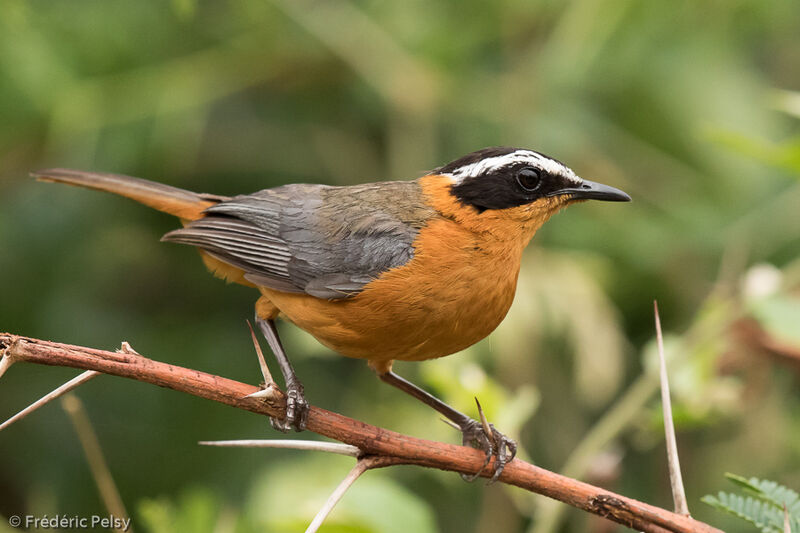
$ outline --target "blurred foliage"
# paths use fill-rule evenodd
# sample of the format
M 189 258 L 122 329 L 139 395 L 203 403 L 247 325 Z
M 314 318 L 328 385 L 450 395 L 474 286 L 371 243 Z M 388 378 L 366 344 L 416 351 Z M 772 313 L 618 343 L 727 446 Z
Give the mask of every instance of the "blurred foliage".
M 629 205 L 582 204 L 556 217 L 541 230 L 525 256 L 515 303 L 505 322 L 488 339 L 460 354 L 423 364 L 397 364 L 396 369 L 473 415 L 476 394 L 493 423 L 521 441 L 521 454 L 537 463 L 664 507 L 671 506 L 653 361 L 652 299 L 658 298 L 666 331 L 684 478 L 693 515 L 733 532 L 748 530 L 698 503 L 701 495 L 717 491 L 722 471 L 747 471 L 789 486 L 800 486 L 800 338 L 800 143 L 800 3 L 793 0 L 713 2 L 633 2 L 629 0 L 407 2 L 282 0 L 194 1 L 0 0 L 0 330 L 109 349 L 125 340 L 150 357 L 251 382 L 260 379 L 244 320 L 252 315 L 253 291 L 212 280 L 192 251 L 157 242 L 176 222 L 120 198 L 33 182 L 25 176 L 37 167 L 62 166 L 126 173 L 212 193 L 237 194 L 292 182 L 344 184 L 411 178 L 479 147 L 504 144 L 535 148 L 567 162 L 578 174 L 625 189 L 635 200 Z M 149 531 L 300 531 L 351 466 L 340 459 L 287 451 L 215 450 L 196 447 L 197 440 L 275 436 L 263 419 L 153 387 L 101 377 L 79 389 L 137 529 Z M 421 531 L 608 532 L 608 523 L 512 488 L 464 483 L 455 475 L 402 467 L 368 472 L 331 515 L 326 531 L 390 531 L 399 516 Z M 61 410 L 48 408 L 0 434 L 0 513 L 104 513 L 78 444 Z M 427 409 L 379 383 L 363 363 L 339 358 L 288 324 L 281 331 L 312 403 L 425 438 L 458 441 L 458 435 Z M 0 384 L 1 419 L 76 373 L 67 369 L 14 365 Z
M 261 531 L 301 531 L 305 529 L 352 465 L 352 459 L 335 458 L 332 462 L 329 455 L 297 458 L 277 466 L 273 466 L 258 478 L 246 504 L 246 508 Z M 337 506 L 334 512 L 326 521 L 324 530 L 347 532 L 380 533 L 402 533 L 408 531 L 430 533 L 436 530 L 432 508 L 410 487 L 403 487 L 387 476 L 374 476 L 368 472 L 350 488 L 346 496 Z M 308 480 L 315 480 L 310 486 Z M 299 501 L 297 495 L 304 495 Z
M 312 520 L 331 492 L 339 483 L 351 460 L 315 456 L 310 458 L 302 457 L 271 466 L 265 472 L 256 472 L 252 480 L 252 487 L 238 507 L 224 506 L 224 500 L 206 489 L 192 488 L 184 489 L 173 501 L 165 497 L 143 500 L 138 509 L 146 530 L 156 533 L 212 533 L 222 531 L 241 533 L 261 531 L 303 531 Z M 390 478 L 367 475 L 352 486 L 347 497 L 337 505 L 336 512 L 326 520 L 324 531 L 332 533 L 390 533 L 410 531 L 429 533 L 437 531 L 432 510 L 420 497 Z

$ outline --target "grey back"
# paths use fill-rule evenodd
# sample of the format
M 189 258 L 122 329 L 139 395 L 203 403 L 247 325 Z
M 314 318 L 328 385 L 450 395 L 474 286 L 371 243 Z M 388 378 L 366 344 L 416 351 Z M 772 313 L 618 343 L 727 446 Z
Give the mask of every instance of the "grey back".
M 288 185 L 231 198 L 207 209 L 206 216 L 164 236 L 164 240 L 197 246 L 216 258 L 243 270 L 247 279 L 255 284 L 286 292 L 305 293 L 322 299 L 340 299 L 354 296 L 368 283 L 390 269 L 406 264 L 414 255 L 413 243 L 419 231 L 437 212 L 423 204 L 420 184 L 415 181 L 405 182 L 389 182 L 343 187 L 303 184 Z

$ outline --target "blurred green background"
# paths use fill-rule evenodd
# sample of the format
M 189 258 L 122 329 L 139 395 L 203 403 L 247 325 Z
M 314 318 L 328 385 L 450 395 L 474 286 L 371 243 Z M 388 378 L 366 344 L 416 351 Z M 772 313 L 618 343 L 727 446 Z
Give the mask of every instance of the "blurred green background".
M 497 427 L 520 440 L 522 456 L 540 465 L 671 509 L 653 354 L 652 299 L 658 299 L 667 336 L 679 446 L 692 515 L 733 532 L 750 530 L 699 502 L 700 496 L 726 487 L 723 472 L 754 475 L 800 488 L 800 7 L 796 0 L 636 2 L 630 0 L 406 2 L 277 0 L 0 1 L 0 331 L 113 350 L 124 340 L 149 357 L 257 384 L 260 376 L 246 327 L 256 295 L 251 289 L 226 285 L 208 275 L 192 249 L 158 243 L 176 220 L 118 197 L 31 181 L 27 172 L 52 165 L 132 174 L 198 191 L 231 195 L 292 182 L 347 184 L 414 177 L 480 147 L 505 144 L 533 148 L 557 157 L 587 178 L 620 187 L 634 198 L 633 204 L 589 203 L 572 208 L 547 223 L 526 252 L 515 304 L 505 322 L 486 340 L 462 353 L 426 364 L 398 364 L 395 369 L 471 414 L 476 395 Z M 263 418 L 152 386 L 101 376 L 78 390 L 137 531 L 302 531 L 350 466 L 352 460 L 307 452 L 199 448 L 198 440 L 278 437 Z M 463 483 L 456 474 L 398 466 L 366 474 L 335 510 L 323 532 L 615 532 L 614 525 L 507 486 Z M 75 432 L 62 408 L 54 403 L 0 434 L 0 516 L 24 513 L 85 515 L 105 513 Z M 379 382 L 364 363 L 336 356 L 290 325 L 282 325 L 285 343 L 312 403 L 395 430 L 456 443 L 460 437 L 427 408 Z M 17 364 L 0 381 L 1 420 L 74 375 L 74 370 Z

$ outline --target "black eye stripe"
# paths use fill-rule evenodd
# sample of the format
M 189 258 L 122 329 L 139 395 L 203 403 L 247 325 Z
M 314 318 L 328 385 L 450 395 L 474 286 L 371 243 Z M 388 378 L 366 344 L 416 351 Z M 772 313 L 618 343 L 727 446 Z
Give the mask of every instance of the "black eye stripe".
M 546 173 L 533 167 L 527 166 L 517 171 L 516 178 L 518 183 L 525 191 L 530 192 L 536 191 L 542 185 L 543 178 Z
M 551 174 L 544 170 L 529 164 L 518 164 L 502 167 L 481 175 L 467 178 L 453 185 L 451 190 L 453 194 L 462 204 L 474 207 L 480 213 L 488 210 L 505 209 L 529 204 L 554 192 L 574 185 L 570 179 L 559 174 Z M 538 176 L 538 184 L 536 182 L 533 170 Z
M 449 175 L 452 179 L 451 193 L 461 204 L 475 208 L 479 212 L 511 208 L 533 203 L 539 199 L 557 194 L 561 190 L 573 187 L 579 182 L 568 168 L 556 159 L 533 151 L 507 147 L 493 147 L 474 152 L 433 171 L 431 173 Z

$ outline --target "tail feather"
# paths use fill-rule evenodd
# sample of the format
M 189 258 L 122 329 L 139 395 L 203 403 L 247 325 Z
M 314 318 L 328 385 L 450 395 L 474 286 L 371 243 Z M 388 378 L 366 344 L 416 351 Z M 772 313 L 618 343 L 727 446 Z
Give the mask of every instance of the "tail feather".
M 34 172 L 32 176 L 42 181 L 62 183 L 114 193 L 134 200 L 155 209 L 175 216 L 185 220 L 195 220 L 201 217 L 204 209 L 229 198 L 220 196 L 196 193 L 182 189 L 134 177 L 114 174 L 88 172 L 68 169 L 55 168 Z

